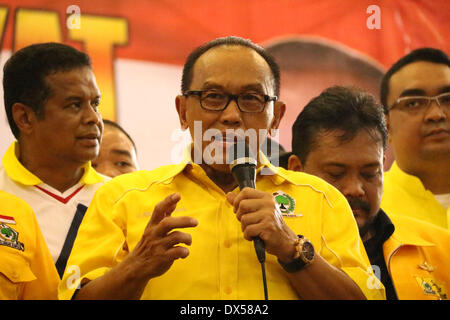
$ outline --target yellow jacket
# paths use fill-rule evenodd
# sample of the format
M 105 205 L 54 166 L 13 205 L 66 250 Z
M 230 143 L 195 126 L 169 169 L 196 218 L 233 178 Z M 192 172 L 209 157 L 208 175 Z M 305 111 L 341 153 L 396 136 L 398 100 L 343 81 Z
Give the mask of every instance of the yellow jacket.
M 450 207 L 445 209 L 436 199 L 430 191 L 425 189 L 420 179 L 404 172 L 399 167 L 395 161 L 389 171 L 385 173 L 384 180 L 383 194 L 381 204 L 381 208 L 386 212 L 392 214 L 408 216 L 433 224 L 446 229 L 450 229 Z
M 57 299 L 57 286 L 59 282 L 59 278 L 54 264 L 31 207 L 24 200 L 0 190 L 0 300 L 45 299 Z
M 391 237 L 384 243 L 383 248 L 386 265 L 391 276 L 397 295 L 398 299 L 405 300 L 425 300 L 448 299 L 448 294 L 447 290 L 450 285 L 450 234 L 447 230 L 413 218 L 396 215 L 388 215 L 395 227 L 395 230 Z
M 81 225 L 59 289 L 59 299 L 70 299 L 81 280 L 85 278 L 92 280 L 101 276 L 123 260 L 139 241 L 157 203 L 170 194 L 177 192 L 182 196 L 171 216 L 193 216 L 199 221 L 198 227 L 186 229 L 192 236 L 193 243 L 189 248 L 190 253 L 187 258 L 177 260 L 166 273 L 159 277 L 151 279 L 143 292 L 142 299 L 264 299 L 260 267 L 252 243 L 244 239 L 240 224 L 226 198 L 226 194 L 212 182 L 200 166 L 186 159 L 182 164 L 161 167 L 152 171 L 141 171 L 116 177 L 100 188 L 93 199 Z M 284 220 L 293 231 L 310 239 L 318 253 L 331 264 L 347 273 L 359 286 L 368 299 L 385 299 L 384 287 L 376 281 L 358 232 L 357 226 L 348 203 L 338 190 L 317 177 L 272 167 L 265 159 L 265 169 L 270 169 L 274 174 L 257 176 L 257 189 L 276 194 L 284 198 Z M 298 299 L 275 255 L 266 255 L 266 268 L 269 299 Z

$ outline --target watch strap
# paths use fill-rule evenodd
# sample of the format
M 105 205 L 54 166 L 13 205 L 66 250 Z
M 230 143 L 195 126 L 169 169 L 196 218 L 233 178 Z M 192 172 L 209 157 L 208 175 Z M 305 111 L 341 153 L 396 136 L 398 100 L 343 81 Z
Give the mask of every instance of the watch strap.
M 278 258 L 278 262 L 283 268 L 286 272 L 293 273 L 301 270 L 305 268 L 309 263 L 304 261 L 304 260 L 301 255 L 302 255 L 302 248 L 303 240 L 309 241 L 301 235 L 298 235 L 298 237 L 297 241 L 295 245 L 296 247 L 296 251 L 294 255 L 294 260 L 288 263 L 281 262 Z

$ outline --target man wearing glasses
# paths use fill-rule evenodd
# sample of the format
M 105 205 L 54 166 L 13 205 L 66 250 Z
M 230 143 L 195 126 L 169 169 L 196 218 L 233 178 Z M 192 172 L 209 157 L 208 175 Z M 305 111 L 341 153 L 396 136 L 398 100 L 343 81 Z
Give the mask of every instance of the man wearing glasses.
M 392 143 L 396 160 L 385 176 L 384 190 L 381 207 L 388 212 L 406 215 L 432 223 L 446 229 L 450 229 L 450 105 L 450 62 L 448 56 L 440 50 L 429 48 L 421 48 L 413 51 L 402 58 L 391 67 L 383 78 L 381 89 L 381 101 L 384 107 L 389 134 L 389 142 Z
M 286 106 L 276 98 L 279 92 L 279 69 L 273 59 L 260 47 L 242 38 L 228 37 L 214 40 L 194 50 L 185 63 L 182 80 L 182 94 L 176 97 L 176 107 L 182 129 L 189 130 L 193 141 L 182 163 L 116 177 L 97 193 L 80 228 L 65 274 L 59 288 L 59 297 L 63 299 L 196 299 L 263 299 L 266 293 L 260 266 L 252 243 L 253 237 L 260 237 L 264 242 L 267 255 L 265 265 L 268 299 L 384 299 L 384 289 L 372 271 L 348 203 L 338 191 L 324 181 L 309 175 L 274 168 L 261 152 L 256 153 L 257 163 L 256 189 L 246 188 L 239 192 L 226 159 L 226 152 L 242 132 L 266 132 L 265 136 L 256 134 L 252 147 L 258 151 L 269 130 L 277 128 Z M 272 173 L 263 175 L 263 169 Z

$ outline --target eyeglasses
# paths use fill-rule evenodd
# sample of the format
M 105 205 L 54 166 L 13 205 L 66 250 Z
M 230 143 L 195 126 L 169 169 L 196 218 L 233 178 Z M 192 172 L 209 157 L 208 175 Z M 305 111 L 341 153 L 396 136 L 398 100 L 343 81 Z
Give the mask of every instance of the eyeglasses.
M 389 111 L 395 108 L 406 111 L 421 112 L 427 109 L 430 104 L 432 100 L 435 100 L 438 105 L 444 110 L 448 110 L 450 106 L 450 91 L 433 97 L 423 96 L 417 96 L 401 97 L 397 99 L 394 103 L 388 110 Z
M 261 94 L 251 93 L 238 94 L 238 95 L 229 94 L 217 91 L 207 90 L 200 91 L 188 91 L 183 94 L 185 97 L 194 95 L 199 96 L 200 104 L 203 109 L 211 111 L 224 111 L 232 100 L 236 101 L 238 107 L 241 112 L 250 113 L 258 113 L 263 111 L 267 102 L 270 101 L 275 101 L 279 98 L 276 96 L 270 96 Z

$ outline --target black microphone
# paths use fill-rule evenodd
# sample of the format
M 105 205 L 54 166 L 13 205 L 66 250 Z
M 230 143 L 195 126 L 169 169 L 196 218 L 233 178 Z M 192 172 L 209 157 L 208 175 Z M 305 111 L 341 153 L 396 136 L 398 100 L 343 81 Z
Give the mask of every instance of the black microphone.
M 257 162 L 253 156 L 246 141 L 244 140 L 238 140 L 233 146 L 229 148 L 228 161 L 232 174 L 240 189 L 241 190 L 246 187 L 256 189 L 256 166 Z M 259 237 L 254 237 L 253 240 L 255 249 L 259 262 L 265 262 L 265 246 L 263 240 Z
M 229 153 L 227 158 L 234 180 L 238 183 L 240 190 L 246 187 L 256 189 L 256 167 L 257 161 L 253 156 L 246 141 L 237 139 L 239 140 L 227 150 Z M 266 277 L 265 266 L 265 245 L 262 239 L 258 236 L 253 238 L 253 242 L 257 257 L 261 265 L 262 270 L 263 284 L 265 300 L 268 300 L 268 294 Z

